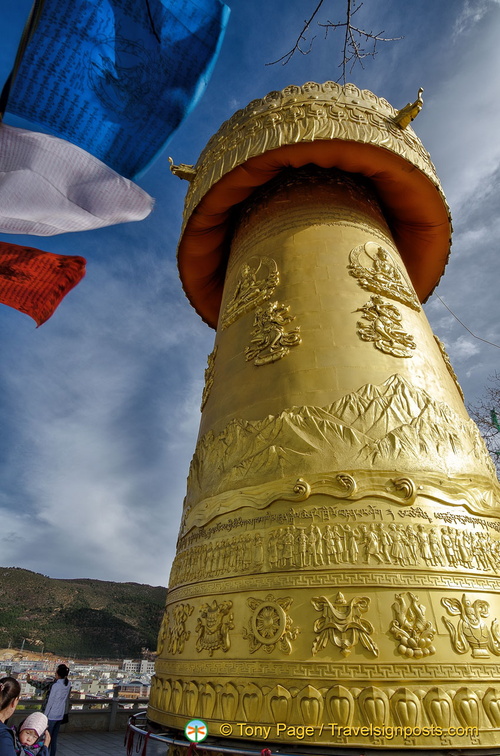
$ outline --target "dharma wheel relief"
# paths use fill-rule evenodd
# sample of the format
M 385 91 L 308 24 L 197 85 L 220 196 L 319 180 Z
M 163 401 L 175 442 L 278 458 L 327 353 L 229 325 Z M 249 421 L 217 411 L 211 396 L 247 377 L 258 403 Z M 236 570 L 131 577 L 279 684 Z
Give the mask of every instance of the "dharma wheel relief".
M 252 597 L 247 599 L 247 604 L 253 611 L 248 624 L 248 629 L 243 628 L 243 636 L 250 641 L 250 654 L 262 648 L 268 653 L 272 653 L 277 648 L 286 654 L 290 654 L 292 650 L 291 643 L 297 636 L 301 629 L 292 627 L 293 621 L 287 611 L 294 600 L 289 597 L 275 598 L 272 594 L 268 594 L 263 600 Z
M 416 582 L 410 570 L 390 587 L 389 575 L 379 572 L 338 574 L 334 591 L 329 587 L 331 576 L 317 569 L 309 583 L 317 586 L 307 604 L 311 589 L 296 574 L 288 582 L 288 593 L 268 593 L 254 575 L 247 581 L 224 580 L 217 597 L 207 601 L 204 596 L 214 590 L 208 582 L 169 592 L 171 616 L 186 616 L 185 592 L 192 594 L 189 606 L 193 606 L 183 631 L 187 639 L 182 651 L 165 664 L 158 663 L 150 707 L 165 711 L 166 706 L 176 723 L 184 716 L 201 716 L 216 734 L 222 724 L 273 725 L 313 726 L 317 742 L 367 744 L 365 736 L 352 737 L 357 728 L 370 725 L 380 728 L 404 728 L 394 742 L 402 745 L 420 742 L 408 733 L 411 726 L 417 733 L 433 727 L 443 748 L 449 740 L 447 730 L 464 731 L 458 744 L 475 743 L 498 737 L 500 690 L 491 685 L 491 676 L 500 672 L 497 662 L 490 663 L 500 652 L 497 623 L 488 617 L 494 605 L 497 613 L 500 577 L 493 577 L 486 583 L 472 581 L 466 594 L 451 590 L 457 579 L 442 573 L 433 581 L 420 576 L 418 594 L 398 587 Z M 466 674 L 475 676 L 473 687 L 462 684 Z M 446 677 L 447 685 L 428 685 L 428 681 Z M 444 606 L 454 620 L 454 630 L 443 613 Z M 409 681 L 397 687 L 389 683 L 393 678 Z M 282 730 L 280 740 L 295 741 Z M 234 602 L 222 600 L 231 590 Z M 331 731 L 334 723 L 341 728 L 354 728 Z M 200 703 L 194 711 L 193 697 Z M 222 681 L 215 684 L 214 674 Z
M 231 739 L 267 745 L 353 749 L 353 756 L 362 748 L 434 750 L 493 748 L 500 744 L 500 520 L 500 488 L 482 438 L 465 410 L 461 391 L 443 345 L 433 335 L 421 305 L 436 286 L 447 258 L 451 230 L 447 206 L 432 163 L 410 126 L 402 128 L 400 114 L 384 100 L 350 85 L 308 83 L 271 94 L 235 114 L 209 142 L 194 169 L 188 192 L 178 262 L 185 291 L 201 316 L 218 331 L 205 374 L 200 432 L 190 467 L 176 556 L 172 566 L 148 718 L 181 734 L 189 720 L 201 717 L 218 743 L 230 748 Z M 233 188 L 239 207 L 226 208 Z

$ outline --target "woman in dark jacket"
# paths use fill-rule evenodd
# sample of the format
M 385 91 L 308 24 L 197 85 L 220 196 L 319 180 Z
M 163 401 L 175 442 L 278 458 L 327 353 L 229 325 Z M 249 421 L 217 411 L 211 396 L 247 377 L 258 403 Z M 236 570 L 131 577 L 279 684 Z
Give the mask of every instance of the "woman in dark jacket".
M 11 677 L 5 677 L 0 679 L 0 756 L 16 756 L 14 741 L 14 733 L 5 723 L 14 712 L 18 703 L 20 694 L 20 686 L 17 680 Z

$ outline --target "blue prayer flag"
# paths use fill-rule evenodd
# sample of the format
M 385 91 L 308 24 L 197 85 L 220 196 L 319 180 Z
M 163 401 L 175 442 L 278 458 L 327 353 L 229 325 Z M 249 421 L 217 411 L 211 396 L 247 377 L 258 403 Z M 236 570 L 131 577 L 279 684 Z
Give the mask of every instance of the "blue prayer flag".
M 199 99 L 209 79 L 219 51 L 230 10 L 219 0 L 45 0 L 41 16 L 24 54 L 9 96 L 7 111 L 42 125 L 59 137 L 66 139 L 92 154 L 124 176 L 131 177 L 144 170 L 163 148 L 171 135 Z

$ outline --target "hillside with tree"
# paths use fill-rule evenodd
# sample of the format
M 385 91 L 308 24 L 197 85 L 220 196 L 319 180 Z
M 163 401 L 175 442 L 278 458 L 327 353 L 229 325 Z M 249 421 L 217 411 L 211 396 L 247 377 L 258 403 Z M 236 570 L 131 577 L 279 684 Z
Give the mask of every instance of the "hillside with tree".
M 140 656 L 143 649 L 155 649 L 166 597 L 166 588 L 132 583 L 121 583 L 88 579 L 54 579 L 21 568 L 0 568 L 0 648 L 9 646 L 49 652 L 64 656 L 122 658 Z

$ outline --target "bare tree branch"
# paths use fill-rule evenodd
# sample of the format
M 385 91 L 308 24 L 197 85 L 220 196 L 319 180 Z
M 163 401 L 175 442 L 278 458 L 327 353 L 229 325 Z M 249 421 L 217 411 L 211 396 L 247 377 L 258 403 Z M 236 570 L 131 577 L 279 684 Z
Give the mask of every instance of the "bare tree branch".
M 488 380 L 485 396 L 479 400 L 476 404 L 467 408 L 471 416 L 478 426 L 496 466 L 497 471 L 500 475 L 500 373 L 496 372 Z
M 363 68 L 363 60 L 368 57 L 374 58 L 378 51 L 376 48 L 377 42 L 387 42 L 400 40 L 402 37 L 383 37 L 384 31 L 374 33 L 358 27 L 354 25 L 352 20 L 355 13 L 359 11 L 364 4 L 355 0 L 346 0 L 346 20 L 343 22 L 333 22 L 327 19 L 326 23 L 317 23 L 320 27 L 325 28 L 325 37 L 327 36 L 330 29 L 334 30 L 344 28 L 344 36 L 342 62 L 338 64 L 342 71 L 341 76 L 336 80 L 345 83 L 347 69 L 350 63 L 349 72 L 350 74 L 357 63 Z M 370 50 L 364 47 L 365 43 L 370 43 Z
M 353 25 L 353 15 L 361 9 L 363 3 L 356 0 L 346 0 L 346 15 L 344 21 L 333 22 L 329 20 L 323 23 L 317 22 L 318 26 L 325 29 L 325 39 L 330 30 L 344 29 L 344 36 L 342 54 L 342 59 L 339 65 L 341 74 L 336 81 L 345 83 L 347 70 L 351 73 L 357 63 L 363 68 L 363 60 L 368 57 L 374 58 L 377 53 L 377 42 L 389 42 L 399 40 L 403 37 L 383 37 L 384 31 L 374 33 Z M 310 18 L 304 21 L 304 25 L 293 46 L 289 51 L 276 60 L 265 65 L 273 65 L 277 63 L 287 64 L 296 52 L 306 55 L 310 53 L 315 37 L 314 35 L 309 42 L 308 49 L 303 49 L 303 44 L 307 42 L 306 32 L 326 0 L 320 0 Z M 371 44 L 369 50 L 365 47 L 367 43 Z
M 315 36 L 313 36 L 309 44 L 309 49 L 304 51 L 301 47 L 301 42 L 305 42 L 306 40 L 305 34 L 309 28 L 313 20 L 323 4 L 325 0 L 320 0 L 315 10 L 308 20 L 304 20 L 304 25 L 293 47 L 285 54 L 276 60 L 268 63 L 265 65 L 273 65 L 280 62 L 284 65 L 286 65 L 295 53 L 299 52 L 304 55 L 308 54 L 311 50 Z

